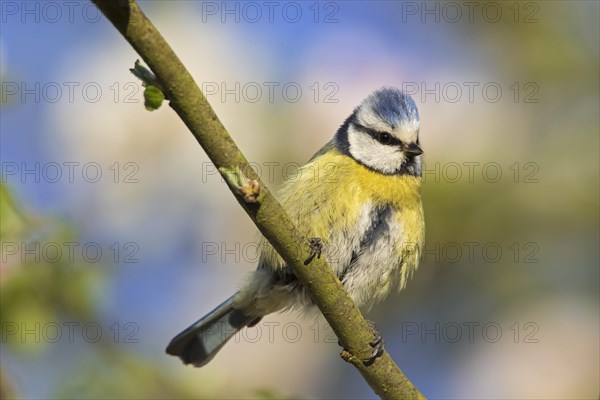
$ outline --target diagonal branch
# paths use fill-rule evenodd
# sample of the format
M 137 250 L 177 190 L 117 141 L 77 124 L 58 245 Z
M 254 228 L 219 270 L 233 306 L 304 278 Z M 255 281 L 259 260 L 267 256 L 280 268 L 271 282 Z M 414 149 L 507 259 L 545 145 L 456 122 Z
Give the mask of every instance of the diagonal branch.
M 335 274 L 323 258 L 313 260 L 308 267 L 302 264 L 309 256 L 309 246 L 300 236 L 284 210 L 254 171 L 227 132 L 189 73 L 156 28 L 146 17 L 133 0 L 92 0 L 140 55 L 154 73 L 170 101 L 170 105 L 177 113 L 224 177 L 239 203 L 249 215 L 265 238 L 271 243 L 307 290 L 346 350 L 342 352 L 342 357 L 353 364 L 360 372 L 376 394 L 385 399 L 424 399 L 423 395 L 415 388 L 386 352 L 368 367 L 362 360 L 370 356 L 372 349 L 369 343 L 373 338 L 369 326 Z M 231 179 L 231 171 L 244 170 L 248 178 L 257 182 L 261 192 L 259 198 L 244 196 L 235 183 L 235 179 Z

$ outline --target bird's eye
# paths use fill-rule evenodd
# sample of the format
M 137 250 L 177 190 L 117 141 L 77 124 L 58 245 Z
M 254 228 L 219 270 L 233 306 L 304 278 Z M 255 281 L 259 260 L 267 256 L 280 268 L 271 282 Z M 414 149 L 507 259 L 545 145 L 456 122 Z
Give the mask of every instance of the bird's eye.
M 377 138 L 379 142 L 385 145 L 389 145 L 391 143 L 392 139 L 391 135 L 387 133 L 383 132 L 382 132 L 380 133 L 379 133 Z

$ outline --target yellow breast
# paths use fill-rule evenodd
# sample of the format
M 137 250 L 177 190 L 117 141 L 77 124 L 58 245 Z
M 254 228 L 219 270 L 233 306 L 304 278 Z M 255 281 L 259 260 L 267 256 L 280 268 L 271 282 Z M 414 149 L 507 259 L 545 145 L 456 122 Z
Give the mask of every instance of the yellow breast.
M 395 222 L 400 225 L 402 234 L 394 248 L 395 257 L 408 267 L 401 272 L 405 276 L 400 278 L 400 287 L 404 286 L 409 275 L 416 268 L 424 237 L 423 212 L 421 202 L 421 178 L 408 175 L 385 175 L 371 170 L 349 157 L 333 149 L 304 165 L 297 176 L 285 183 L 278 198 L 299 230 L 306 238 L 315 237 L 321 238 L 326 247 L 334 238 L 347 237 L 349 242 L 359 233 L 361 222 L 365 217 L 364 213 L 367 206 L 387 205 L 393 208 Z M 263 244 L 262 262 L 272 268 L 282 267 L 285 263 L 265 240 Z M 335 261 L 328 258 L 332 267 L 336 271 Z M 345 249 L 335 249 L 340 252 Z M 416 248 L 416 251 L 407 251 Z

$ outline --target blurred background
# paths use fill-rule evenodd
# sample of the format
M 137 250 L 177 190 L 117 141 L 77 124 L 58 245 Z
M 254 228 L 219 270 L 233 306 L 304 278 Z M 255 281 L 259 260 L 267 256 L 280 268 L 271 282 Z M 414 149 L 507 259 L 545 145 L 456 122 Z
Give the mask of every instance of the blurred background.
M 196 79 L 229 132 L 273 191 L 327 141 L 365 95 L 382 86 L 396 86 L 412 94 L 419 108 L 425 161 L 423 196 L 428 230 L 424 260 L 406 289 L 370 310 L 367 317 L 376 321 L 393 359 L 426 397 L 433 399 L 597 399 L 600 392 L 599 217 L 599 2 L 588 1 L 512 2 L 148 2 L 139 3 Z M 271 316 L 234 338 L 208 366 L 195 370 L 163 351 L 174 335 L 229 296 L 256 265 L 257 232 L 182 122 L 167 105 L 152 113 L 144 110 L 141 83 L 128 71 L 139 57 L 90 2 L 1 2 L 1 160 L 1 398 L 375 398 L 371 390 L 353 367 L 340 360 L 337 343 L 323 319 L 303 318 L 293 312 Z

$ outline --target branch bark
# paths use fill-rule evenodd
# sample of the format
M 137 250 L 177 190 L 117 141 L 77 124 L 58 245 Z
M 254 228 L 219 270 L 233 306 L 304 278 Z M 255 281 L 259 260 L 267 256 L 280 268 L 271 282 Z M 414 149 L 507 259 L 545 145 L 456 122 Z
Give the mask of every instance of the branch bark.
M 372 349 L 368 343 L 373 339 L 371 331 L 355 303 L 351 299 L 341 283 L 323 258 L 315 259 L 306 267 L 303 263 L 309 256 L 309 245 L 300 236 L 284 210 L 257 175 L 229 135 L 189 73 L 156 28 L 147 18 L 133 0 L 92 0 L 96 5 L 139 54 L 157 77 L 170 102 L 170 106 L 176 111 L 222 175 L 238 168 L 243 171 L 249 179 L 256 180 L 260 186 L 261 194 L 257 202 L 248 202 L 235 186 L 230 179 L 225 179 L 238 201 L 267 240 L 271 243 L 307 290 L 346 350 L 342 352 L 342 357 L 356 367 L 376 394 L 384 399 L 424 399 L 423 395 L 415 388 L 386 352 L 368 367 L 362 360 L 370 356 Z

